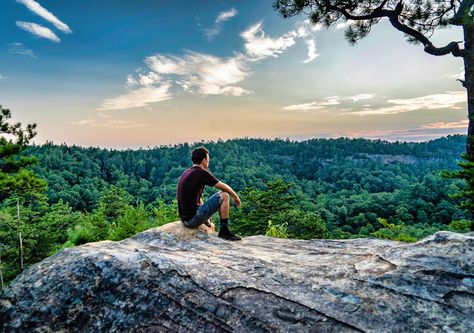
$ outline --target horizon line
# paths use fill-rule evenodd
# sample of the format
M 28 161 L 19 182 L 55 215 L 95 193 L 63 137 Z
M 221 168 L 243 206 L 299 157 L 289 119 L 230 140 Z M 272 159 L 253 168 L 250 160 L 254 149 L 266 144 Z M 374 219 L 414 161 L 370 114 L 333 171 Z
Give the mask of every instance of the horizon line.
M 280 141 L 284 141 L 292 143 L 302 143 L 320 139 L 329 141 L 332 140 L 339 140 L 343 139 L 356 140 L 378 141 L 391 143 L 395 144 L 400 143 L 411 143 L 418 144 L 427 143 L 444 138 L 457 137 L 467 137 L 467 134 L 450 134 L 426 140 L 407 140 L 383 138 L 350 137 L 346 136 L 334 137 L 316 137 L 302 139 L 298 139 L 287 137 L 246 137 L 222 138 L 189 142 L 182 142 L 162 144 L 153 146 L 140 147 L 136 148 L 128 147 L 116 148 L 104 146 L 85 146 L 78 144 L 69 144 L 65 142 L 59 143 L 55 143 L 54 141 L 46 140 L 45 142 L 38 144 L 34 142 L 27 146 L 39 147 L 49 145 L 75 147 L 79 147 L 85 149 L 95 149 L 127 151 L 128 150 L 136 151 L 141 150 L 148 150 L 164 148 L 172 148 L 176 146 L 181 146 L 185 145 L 192 146 L 209 144 L 224 143 L 231 141 L 244 140 Z

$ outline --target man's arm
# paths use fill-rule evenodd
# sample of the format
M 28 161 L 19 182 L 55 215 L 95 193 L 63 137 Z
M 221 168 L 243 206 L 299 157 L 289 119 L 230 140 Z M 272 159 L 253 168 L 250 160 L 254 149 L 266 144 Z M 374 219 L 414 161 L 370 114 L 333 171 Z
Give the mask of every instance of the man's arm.
M 228 185 L 220 181 L 213 187 L 215 187 L 221 190 L 222 191 L 229 193 L 237 207 L 241 208 L 240 207 L 241 202 L 239 197 L 232 188 Z

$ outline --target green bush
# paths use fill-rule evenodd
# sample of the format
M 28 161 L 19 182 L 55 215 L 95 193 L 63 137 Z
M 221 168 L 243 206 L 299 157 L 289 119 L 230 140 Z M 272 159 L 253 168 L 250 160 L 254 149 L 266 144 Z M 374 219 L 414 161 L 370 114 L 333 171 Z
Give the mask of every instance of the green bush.
M 129 206 L 123 210 L 123 214 L 119 216 L 114 224 L 110 229 L 109 235 L 108 239 L 116 241 L 124 239 L 134 235 L 147 229 L 150 225 L 150 218 L 149 214 L 142 203 L 137 207 Z
M 448 226 L 448 230 L 451 231 L 461 233 L 466 233 L 470 231 L 472 222 L 468 220 L 453 220 Z
M 282 224 L 282 225 L 274 225 L 270 219 L 268 222 L 268 227 L 266 232 L 265 235 L 266 236 L 277 238 L 284 238 L 284 239 L 288 238 L 287 227 L 287 223 Z

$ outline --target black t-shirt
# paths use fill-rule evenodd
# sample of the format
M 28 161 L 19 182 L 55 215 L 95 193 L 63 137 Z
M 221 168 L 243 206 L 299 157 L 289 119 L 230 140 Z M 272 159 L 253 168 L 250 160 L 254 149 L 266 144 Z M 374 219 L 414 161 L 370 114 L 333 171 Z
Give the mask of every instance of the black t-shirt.
M 198 166 L 194 166 L 184 171 L 180 178 L 178 185 L 177 192 L 178 210 L 181 220 L 188 221 L 196 215 L 197 208 L 205 185 L 210 186 L 214 186 L 220 181 L 208 171 Z

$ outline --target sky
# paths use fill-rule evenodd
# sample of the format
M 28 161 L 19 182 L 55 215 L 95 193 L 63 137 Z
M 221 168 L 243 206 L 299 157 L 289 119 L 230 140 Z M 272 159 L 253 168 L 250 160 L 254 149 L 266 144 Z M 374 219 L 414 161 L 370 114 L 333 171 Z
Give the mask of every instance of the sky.
M 284 20 L 272 7 L 272 1 L 229 1 L 87 0 L 69 1 L 47 0 L 0 0 L 0 104 L 12 110 L 13 121 L 37 124 L 38 134 L 33 141 L 38 144 L 50 142 L 119 149 L 135 148 L 243 137 L 304 139 L 316 138 L 359 137 L 390 140 L 423 141 L 451 134 L 467 133 L 466 92 L 457 79 L 463 78 L 463 60 L 451 56 L 435 57 L 424 52 L 422 46 L 409 44 L 386 20 L 374 26 L 368 37 L 351 46 L 344 38 L 344 29 L 350 22 L 341 21 L 329 29 L 311 24 L 304 15 Z M 462 40 L 462 32 L 457 27 L 438 31 L 432 39 L 438 47 L 448 42 Z

